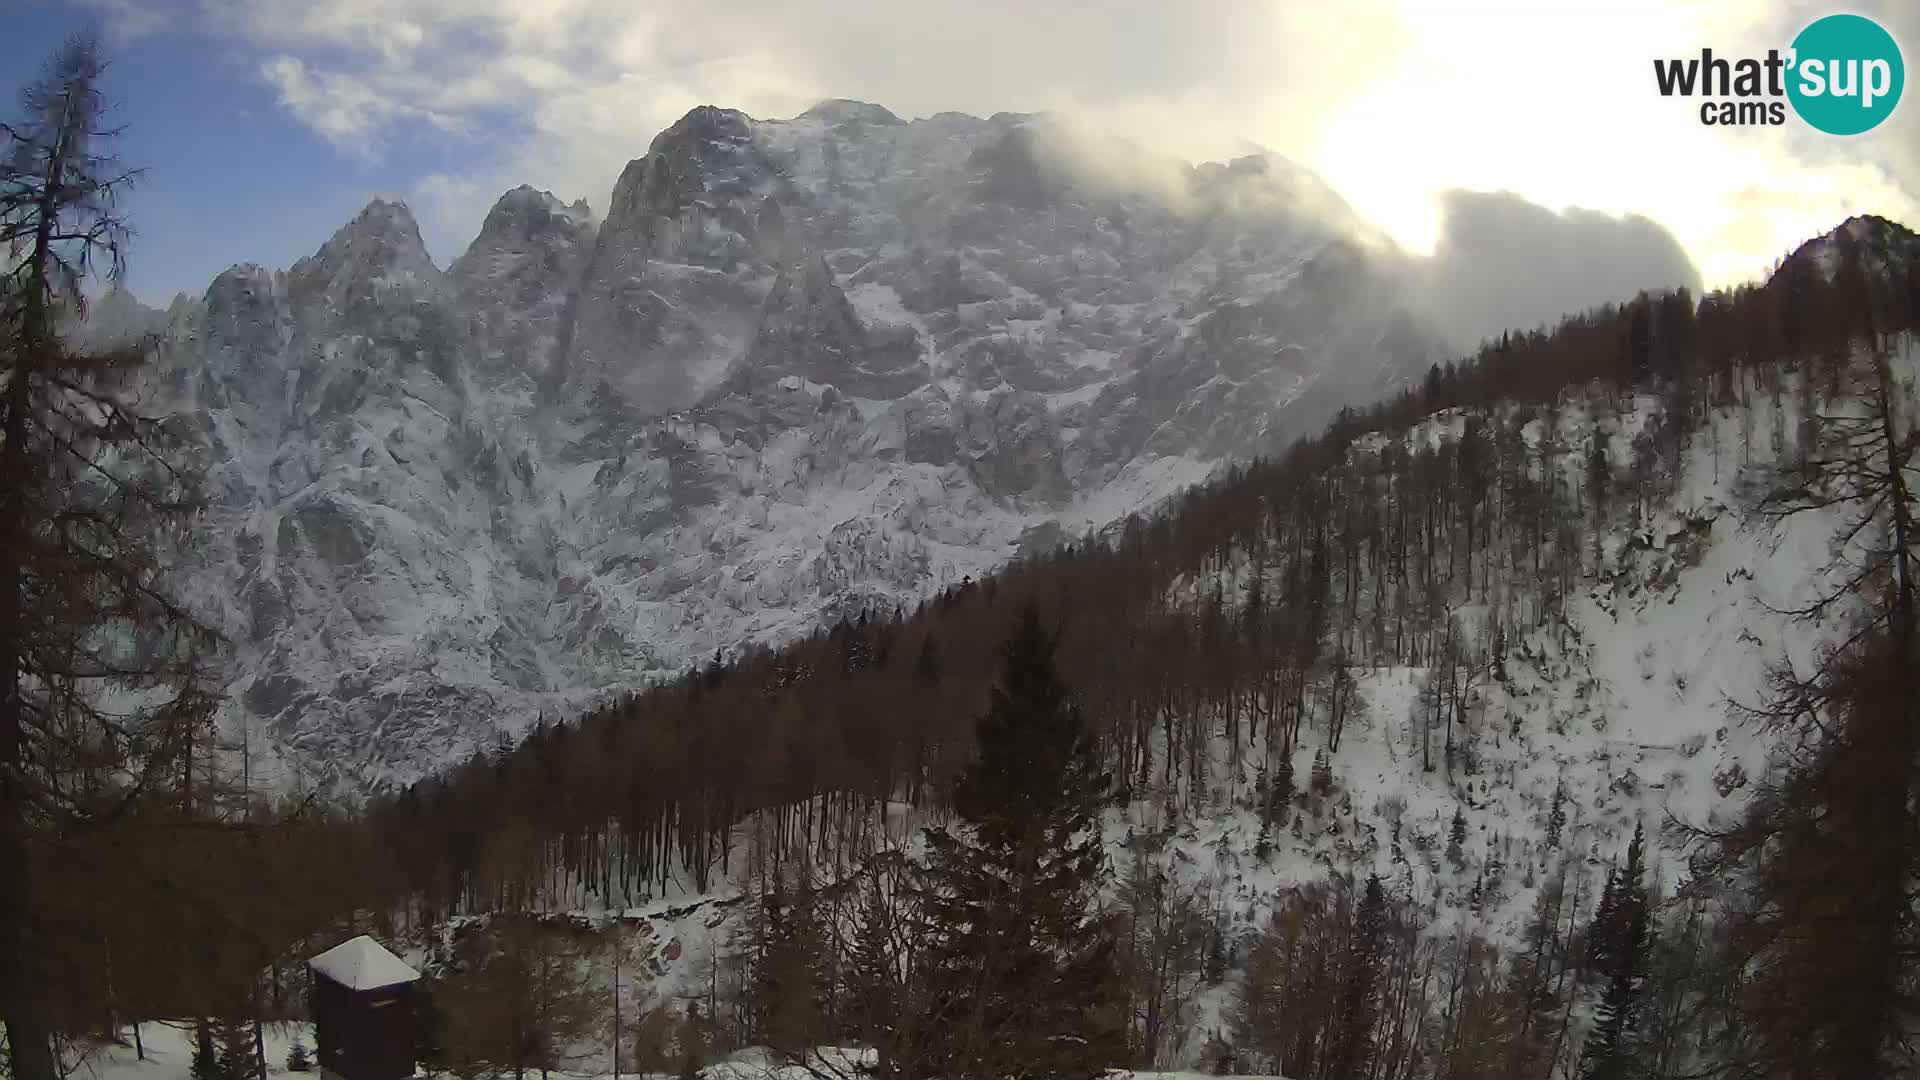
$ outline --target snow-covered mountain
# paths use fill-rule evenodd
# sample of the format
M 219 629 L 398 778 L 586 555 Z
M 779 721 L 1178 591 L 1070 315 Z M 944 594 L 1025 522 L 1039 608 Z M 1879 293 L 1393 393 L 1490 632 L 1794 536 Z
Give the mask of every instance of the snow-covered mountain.
M 1352 218 L 1318 179 L 1275 157 L 1188 168 L 1133 152 L 1131 167 L 1090 171 L 1044 118 L 947 114 L 907 123 L 878 106 L 833 100 L 783 122 L 702 106 L 663 133 L 618 178 L 605 218 L 524 186 L 503 195 L 469 249 L 440 270 L 404 204 L 376 200 L 316 252 L 285 271 L 238 265 L 164 313 L 160 373 L 174 408 L 203 436 L 217 508 L 205 528 L 193 593 L 235 644 L 230 719 L 259 725 L 306 777 L 340 790 L 366 790 L 406 782 L 554 712 L 751 643 L 786 638 L 865 607 L 905 604 L 1033 546 L 1106 525 L 1239 458 L 1316 428 L 1341 404 L 1370 398 L 1428 367 L 1445 349 L 1403 306 L 1393 257 L 1355 243 Z M 115 303 L 111 330 L 146 329 L 146 315 Z

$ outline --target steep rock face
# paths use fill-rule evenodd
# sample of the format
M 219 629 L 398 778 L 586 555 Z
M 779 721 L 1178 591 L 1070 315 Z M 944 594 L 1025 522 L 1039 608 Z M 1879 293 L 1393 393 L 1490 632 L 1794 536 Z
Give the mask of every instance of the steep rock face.
M 503 195 L 489 212 L 475 241 L 449 268 L 447 275 L 474 341 L 469 363 L 477 387 L 521 413 L 532 408 L 537 393 L 553 391 L 558 369 L 558 352 L 568 327 L 569 302 L 575 294 L 595 237 L 595 222 L 584 201 L 567 206 L 550 194 L 524 185 Z
M 591 402 L 597 408 L 658 413 L 692 404 L 725 370 L 725 360 L 738 355 L 753 333 L 753 314 L 772 281 L 754 249 L 758 218 L 776 182 L 747 116 L 736 111 L 701 106 L 654 139 L 646 157 L 629 163 L 614 187 L 607 219 L 598 234 L 578 303 L 562 379 L 562 402 Z
M 757 333 L 735 380 L 735 388 L 750 393 L 764 390 L 790 375 L 836 387 L 854 396 L 889 400 L 926 384 L 927 371 L 914 333 L 883 327 L 871 333 L 859 317 L 824 258 L 814 256 L 778 277 L 764 303 Z
M 1133 150 L 1132 169 L 1090 172 L 1044 117 L 945 115 L 905 123 L 881 107 L 836 100 L 783 122 L 701 107 L 661 134 L 620 176 L 604 219 L 527 187 L 504 194 L 467 251 L 438 270 L 404 205 L 380 200 L 285 273 L 239 266 L 169 312 L 118 321 L 164 326 L 159 380 L 202 434 L 218 509 L 195 568 L 209 612 L 236 641 L 230 721 L 258 724 L 311 780 L 348 792 L 393 786 L 498 741 L 545 711 L 562 711 L 753 641 L 774 641 L 859 610 L 905 604 L 1044 541 L 1103 528 L 1235 458 L 1262 452 L 1425 369 L 1444 349 L 1400 304 L 1393 258 L 1351 243 L 1348 214 L 1311 175 L 1274 158 L 1190 168 Z
M 552 566 L 553 534 L 540 514 L 526 434 L 488 421 L 510 411 L 515 399 L 479 396 L 469 378 L 478 353 L 453 285 L 428 257 L 405 206 L 379 201 L 283 275 L 241 266 L 218 277 L 202 300 L 170 312 L 159 365 L 180 409 L 202 419 L 216 504 L 197 555 L 199 586 L 189 592 L 234 641 L 232 722 L 256 723 L 315 778 L 350 790 L 387 781 L 386 761 L 436 761 L 448 731 L 498 710 L 497 687 L 532 696 L 549 691 L 547 673 L 531 643 L 547 632 L 525 614 L 539 611 Z

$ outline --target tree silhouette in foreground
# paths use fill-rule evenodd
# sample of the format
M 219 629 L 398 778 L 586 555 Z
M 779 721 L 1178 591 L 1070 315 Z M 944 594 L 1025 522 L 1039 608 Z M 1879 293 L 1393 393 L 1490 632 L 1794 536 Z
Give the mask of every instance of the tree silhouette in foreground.
M 0 1018 L 6 1025 L 14 1080 L 53 1080 L 52 1031 L 85 1022 L 78 1014 L 97 1003 L 96 973 L 74 962 L 74 955 L 106 934 L 106 924 L 81 926 L 66 893 L 113 892 L 84 852 L 101 844 L 103 826 L 164 797 L 192 812 L 192 752 L 211 715 L 212 698 L 201 685 L 214 635 L 168 594 L 162 568 L 182 550 L 196 504 L 191 479 L 176 466 L 181 450 L 158 419 L 140 414 L 137 379 L 146 354 L 138 347 L 100 353 L 76 352 L 62 333 L 84 310 L 83 284 L 121 271 L 128 229 L 115 204 L 137 176 L 105 153 L 113 138 L 99 84 L 105 62 L 93 40 L 77 38 L 58 51 L 44 77 L 24 91 L 19 121 L 0 126 L 0 504 Z
M 1125 1053 L 1124 1022 L 1117 1000 L 1118 976 L 1113 935 L 1094 913 L 1094 900 L 1106 872 L 1099 820 L 1110 782 L 1099 766 L 1083 717 L 1054 671 L 1055 640 L 1042 626 L 1037 606 L 1029 601 L 1002 653 L 1002 673 L 978 726 L 979 756 L 956 783 L 954 802 L 963 830 L 929 829 L 926 880 L 928 1018 L 915 1062 L 921 1074 L 953 1077 L 1070 1080 L 1100 1076 Z

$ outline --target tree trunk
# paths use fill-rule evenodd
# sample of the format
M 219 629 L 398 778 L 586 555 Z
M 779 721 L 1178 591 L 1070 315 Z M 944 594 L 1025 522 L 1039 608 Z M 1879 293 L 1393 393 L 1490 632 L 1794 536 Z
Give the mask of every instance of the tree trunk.
M 0 965 L 0 1018 L 6 1022 L 13 1080 L 56 1080 L 48 1030 L 33 989 L 38 951 L 31 910 L 31 854 L 28 837 L 24 715 L 20 670 L 24 652 L 20 545 L 10 533 L 23 527 L 24 515 L 20 489 L 31 467 L 25 448 L 26 418 L 30 403 L 30 374 L 49 333 L 48 268 L 58 210 L 56 194 L 64 188 L 72 125 L 64 125 L 48 156 L 48 174 L 38 199 L 36 233 L 28 259 L 20 337 L 7 390 L 4 441 L 0 451 L 0 538 L 0 664 L 0 929 L 6 935 L 5 963 Z
M 1900 975 L 1900 928 L 1906 903 L 1905 829 L 1896 826 L 1869 840 L 1876 856 L 1871 863 L 1879 869 L 1867 907 L 1872 963 L 1871 986 L 1861 987 L 1866 1007 L 1856 1045 L 1850 1048 L 1854 1066 L 1865 1076 L 1881 1069 L 1883 1049 L 1899 1037 L 1897 1022 Z M 1895 578 L 1890 623 L 1893 663 L 1911 671 L 1915 635 L 1914 588 L 1910 575 L 1911 501 L 1903 477 L 1903 451 L 1897 421 L 1898 390 L 1883 351 L 1873 356 L 1880 435 L 1884 448 Z M 1867 797 L 1877 804 L 1876 820 L 1899 823 L 1908 820 L 1914 742 L 1915 698 L 1906 694 L 1890 716 L 1879 715 L 1886 702 L 1878 692 L 1870 716 L 1861 718 L 1874 726 L 1866 737 L 1877 765 L 1873 793 Z
M 0 962 L 0 1017 L 6 1023 L 12 1077 L 16 1080 L 55 1080 L 56 1072 L 46 1027 L 33 986 L 39 966 L 30 900 L 32 871 L 27 816 L 28 795 L 24 785 L 25 738 L 20 667 L 22 656 L 22 572 L 15 542 L 0 543 L 0 934 L 5 934 L 4 962 Z M 0 490 L 0 531 L 15 532 L 23 517 L 14 485 L 29 474 L 24 444 L 29 397 L 27 373 L 32 346 L 28 344 L 15 359 L 15 369 L 7 387 L 4 443 L 0 443 L 0 482 L 10 486 Z

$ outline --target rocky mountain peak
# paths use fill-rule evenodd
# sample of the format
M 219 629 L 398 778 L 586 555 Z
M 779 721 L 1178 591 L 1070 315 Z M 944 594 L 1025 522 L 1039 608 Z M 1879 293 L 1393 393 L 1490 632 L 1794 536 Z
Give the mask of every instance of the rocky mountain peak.
M 883 106 L 849 99 L 825 99 L 794 118 L 798 121 L 812 121 L 829 125 L 855 123 L 889 125 L 899 125 L 905 123 L 898 116 Z
M 447 271 L 470 325 L 472 348 L 470 371 L 491 390 L 511 396 L 515 414 L 528 410 L 555 376 L 557 355 L 566 336 L 568 306 L 593 247 L 596 225 L 584 201 L 569 206 L 550 193 L 524 185 L 504 193 L 489 212 L 477 238 Z
M 402 200 L 375 197 L 345 226 L 338 230 L 315 256 L 323 261 L 340 260 L 384 262 L 397 268 L 414 263 L 432 264 L 416 221 L 409 206 Z
M 489 211 L 476 238 L 448 270 L 449 276 L 470 286 L 480 278 L 519 275 L 531 259 L 534 268 L 555 278 L 550 284 L 560 284 L 560 252 L 591 239 L 595 223 L 583 200 L 570 206 L 548 192 L 523 185 L 504 193 Z
M 780 183 L 746 113 L 701 105 L 654 139 L 646 157 L 628 163 L 614 189 L 607 218 L 598 230 L 556 376 L 566 398 L 595 397 L 615 407 L 657 414 L 690 405 L 721 379 L 752 337 L 752 316 L 773 281 L 772 269 L 758 259 L 756 236 L 766 201 Z
M 84 348 L 110 348 L 135 342 L 161 329 L 166 320 L 166 313 L 142 304 L 123 283 L 116 281 L 105 291 L 86 304 L 82 319 L 76 327 L 76 341 Z
M 410 295 L 438 288 L 442 273 L 430 258 L 413 215 L 404 202 L 375 197 L 353 220 L 334 233 L 315 254 L 299 261 L 287 272 L 287 287 L 299 316 L 323 321 L 364 319 L 371 310 L 390 302 L 394 294 Z
M 235 350 L 227 364 L 213 365 L 231 369 L 248 368 L 273 357 L 279 344 L 280 298 L 275 273 L 257 264 L 239 264 L 223 272 L 210 284 L 197 310 L 203 324 L 205 348 L 218 351 Z
M 1778 268 L 1769 283 L 1790 282 L 1795 273 L 1814 272 L 1830 279 L 1838 270 L 1844 257 L 1850 252 L 1857 254 L 1869 274 L 1885 278 L 1901 273 L 1909 253 L 1920 252 L 1920 237 L 1903 225 L 1877 215 L 1864 214 L 1850 217 L 1833 229 L 1800 245 Z
M 521 185 L 503 194 L 488 212 L 473 246 L 480 246 L 502 237 L 524 237 L 551 229 L 576 230 L 593 227 L 594 222 L 592 214 L 584 199 L 568 205 L 548 191 L 534 188 L 530 185 Z
M 697 195 L 725 185 L 743 171 L 753 170 L 752 119 L 740 111 L 699 105 L 653 139 L 645 158 L 629 162 L 614 190 L 608 217 L 608 225 L 638 216 L 675 214 Z

